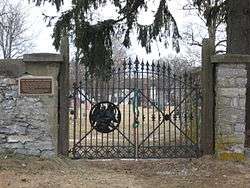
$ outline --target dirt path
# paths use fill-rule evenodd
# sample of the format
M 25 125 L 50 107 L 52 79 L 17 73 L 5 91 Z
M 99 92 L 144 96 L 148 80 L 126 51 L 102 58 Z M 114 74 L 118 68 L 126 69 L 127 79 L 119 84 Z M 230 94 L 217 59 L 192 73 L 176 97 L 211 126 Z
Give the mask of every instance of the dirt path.
M 122 187 L 127 188 L 159 188 L 164 187 L 168 188 L 175 187 L 210 187 L 208 188 L 218 187 L 222 188 L 239 187 L 245 188 L 250 187 L 250 161 L 240 162 L 224 162 L 216 160 L 211 157 L 205 157 L 198 159 L 176 159 L 168 160 L 126 161 L 122 160 L 104 161 L 97 161 L 75 160 L 57 158 L 52 160 L 48 160 L 37 158 L 30 158 L 7 156 L 0 157 L 0 188 L 10 187 L 11 188 L 27 187 L 32 188 L 89 188 L 107 188 L 114 187 L 118 188 Z

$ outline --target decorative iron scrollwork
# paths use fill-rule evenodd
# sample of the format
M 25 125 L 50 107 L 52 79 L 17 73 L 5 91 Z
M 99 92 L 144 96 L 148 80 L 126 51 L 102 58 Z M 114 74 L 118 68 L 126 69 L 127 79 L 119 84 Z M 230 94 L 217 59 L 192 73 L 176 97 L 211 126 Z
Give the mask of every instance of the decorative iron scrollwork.
M 106 101 L 95 104 L 92 108 L 91 108 L 89 117 L 90 119 L 91 126 L 97 131 L 103 133 L 109 133 L 114 131 L 119 125 L 121 121 L 121 113 L 118 107 L 114 104 L 110 102 Z

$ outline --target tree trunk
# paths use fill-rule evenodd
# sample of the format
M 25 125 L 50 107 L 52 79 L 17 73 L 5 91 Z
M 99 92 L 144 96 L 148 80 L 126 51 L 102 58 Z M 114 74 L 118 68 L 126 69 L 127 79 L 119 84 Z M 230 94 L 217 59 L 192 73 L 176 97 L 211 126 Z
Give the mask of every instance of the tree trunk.
M 229 8 L 228 12 L 227 25 L 227 40 L 228 42 L 227 47 L 227 51 L 228 53 L 239 54 L 249 54 L 250 56 L 250 0 L 229 0 L 228 8 Z
M 208 26 L 207 27 L 208 31 L 208 35 L 210 40 L 213 45 L 214 51 L 215 52 L 216 45 L 215 47 L 216 43 L 216 25 L 215 27 L 216 23 L 216 19 L 218 18 L 216 18 L 212 20 L 210 25 Z
M 59 118 L 59 123 L 58 138 L 59 136 L 58 143 L 58 153 L 62 155 L 67 156 L 68 155 L 69 143 L 69 41 L 67 32 L 64 29 L 63 37 L 61 43 L 61 53 L 63 56 L 63 63 L 60 64 L 60 68 L 59 75 L 58 80 L 59 78 L 59 115 L 58 120 Z
M 250 55 L 250 0 L 229 0 L 228 8 L 227 27 L 227 51 L 228 53 L 237 54 L 246 54 Z M 248 63 L 247 68 L 247 75 L 248 79 L 247 88 L 246 111 L 246 135 L 245 146 L 250 148 L 250 66 Z

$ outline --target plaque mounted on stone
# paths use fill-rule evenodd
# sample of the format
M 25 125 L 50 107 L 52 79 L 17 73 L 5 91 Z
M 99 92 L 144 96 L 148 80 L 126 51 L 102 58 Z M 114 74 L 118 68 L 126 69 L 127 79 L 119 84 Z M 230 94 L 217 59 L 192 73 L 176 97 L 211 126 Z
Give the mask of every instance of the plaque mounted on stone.
M 22 95 L 53 95 L 53 78 L 51 77 L 42 77 L 30 76 L 27 76 L 19 78 L 18 82 L 19 90 L 19 94 Z

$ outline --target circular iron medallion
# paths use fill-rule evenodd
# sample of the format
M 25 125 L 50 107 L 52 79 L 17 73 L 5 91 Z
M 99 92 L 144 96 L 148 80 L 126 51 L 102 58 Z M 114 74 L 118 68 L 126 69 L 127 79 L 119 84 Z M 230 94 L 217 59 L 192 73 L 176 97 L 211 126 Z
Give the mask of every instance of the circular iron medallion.
M 121 121 L 121 113 L 118 107 L 114 104 L 110 102 L 106 101 L 102 102 L 100 102 L 96 104 L 91 108 L 89 117 L 91 126 L 97 131 L 103 133 L 109 133 L 114 131 L 119 125 Z

